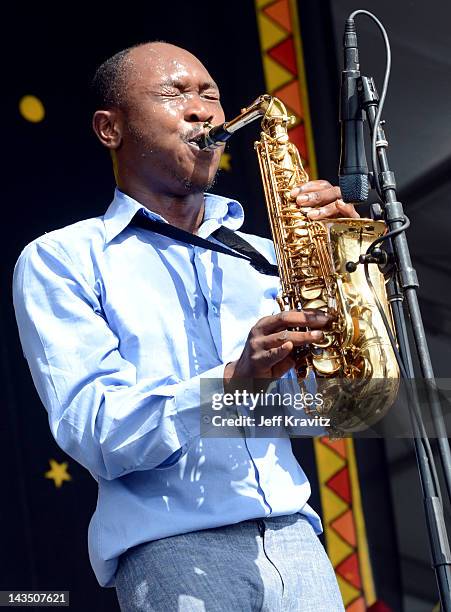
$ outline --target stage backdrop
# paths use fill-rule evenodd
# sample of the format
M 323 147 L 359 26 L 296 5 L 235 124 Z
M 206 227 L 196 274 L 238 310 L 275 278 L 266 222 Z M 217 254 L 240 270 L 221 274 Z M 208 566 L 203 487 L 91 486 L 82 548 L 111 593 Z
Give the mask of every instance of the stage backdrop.
M 114 590 L 99 588 L 89 565 L 86 540 L 88 523 L 96 503 L 96 484 L 89 474 L 57 448 L 50 434 L 45 411 L 36 395 L 18 340 L 10 296 L 11 277 L 14 264 L 23 246 L 45 232 L 88 217 L 101 215 L 109 204 L 114 186 L 109 158 L 90 130 L 89 82 L 97 66 L 116 51 L 141 41 L 160 39 L 186 47 L 202 59 L 221 87 L 226 117 L 236 116 L 240 108 L 265 91 L 277 93 L 298 118 L 292 132 L 311 174 L 336 183 L 338 160 L 338 73 L 334 23 L 328 1 L 305 0 L 231 1 L 214 5 L 201 0 L 194 5 L 183 1 L 144 7 L 130 3 L 117 16 L 110 8 L 62 6 L 47 14 L 44 6 L 13 8 L 2 38 L 4 60 L 2 110 L 6 154 L 3 163 L 3 246 L 0 311 L 2 408 L 0 455 L 3 467 L 1 512 L 2 534 L 0 589 L 70 589 L 72 610 L 116 610 Z M 325 515 L 326 539 L 349 611 L 358 612 L 381 598 L 394 610 L 400 610 L 401 586 L 384 444 L 374 440 L 356 444 L 294 441 L 295 453 L 312 481 L 312 504 Z M 237 134 L 223 156 L 221 173 L 214 191 L 240 199 L 246 211 L 245 231 L 269 235 L 256 159 L 252 144 L 259 131 L 256 124 Z M 433 602 L 433 584 L 426 596 Z M 429 329 L 438 322 L 428 320 Z

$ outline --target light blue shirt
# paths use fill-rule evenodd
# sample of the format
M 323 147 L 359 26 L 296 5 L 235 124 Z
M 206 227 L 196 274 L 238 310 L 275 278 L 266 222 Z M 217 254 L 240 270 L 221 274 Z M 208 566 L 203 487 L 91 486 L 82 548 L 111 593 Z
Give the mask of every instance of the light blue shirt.
M 303 512 L 320 533 L 320 519 L 307 503 L 311 486 L 292 453 L 289 438 L 212 438 L 200 436 L 200 379 L 206 377 L 214 392 L 223 393 L 222 381 L 225 364 L 239 357 L 251 327 L 262 317 L 277 312 L 278 278 L 257 273 L 246 261 L 190 245 L 128 225 L 137 211 L 144 208 L 149 217 L 165 221 L 116 189 L 113 201 L 104 216 L 86 220 L 46 234 L 29 244 L 20 255 L 14 274 L 14 301 L 21 341 L 38 393 L 47 410 L 52 433 L 62 449 L 91 472 L 99 487 L 98 503 L 89 528 L 89 554 L 94 571 L 101 586 L 113 586 L 119 554 L 140 543 L 192 531 L 236 523 L 243 520 Z M 221 225 L 236 231 L 243 223 L 243 209 L 238 202 L 206 193 L 204 219 L 198 234 L 205 239 Z M 271 241 L 243 233 L 243 237 L 274 263 L 274 253 Z

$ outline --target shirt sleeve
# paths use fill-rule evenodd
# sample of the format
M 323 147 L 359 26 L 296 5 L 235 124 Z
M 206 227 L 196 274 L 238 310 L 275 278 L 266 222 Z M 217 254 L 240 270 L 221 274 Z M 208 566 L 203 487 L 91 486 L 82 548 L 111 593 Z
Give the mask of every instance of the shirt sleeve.
M 163 379 L 138 379 L 135 366 L 121 356 L 118 338 L 109 327 L 94 289 L 57 245 L 43 238 L 28 245 L 19 258 L 14 272 L 13 289 L 14 304 L 21 342 L 37 391 L 48 413 L 52 434 L 61 448 L 95 475 L 107 479 L 113 479 L 136 470 L 145 470 L 173 465 L 186 451 L 191 441 L 200 434 L 201 403 L 201 379 L 208 379 L 209 392 L 223 393 L 223 378 L 225 363 L 188 380 L 181 380 L 171 374 Z

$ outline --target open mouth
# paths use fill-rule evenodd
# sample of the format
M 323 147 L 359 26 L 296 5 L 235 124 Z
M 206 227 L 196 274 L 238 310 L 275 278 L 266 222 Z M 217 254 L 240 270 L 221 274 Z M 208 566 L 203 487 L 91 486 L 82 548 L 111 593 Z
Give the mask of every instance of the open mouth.
M 201 150 L 199 146 L 198 140 L 198 136 L 197 138 L 193 138 L 184 142 L 194 149 L 199 151 Z
M 206 136 L 205 135 L 203 131 L 193 134 L 189 134 L 183 138 L 184 142 L 190 146 L 193 150 L 200 151 L 204 151 L 204 149 L 199 145 L 202 143 L 202 139 Z
M 199 137 L 193 139 L 187 140 L 185 142 L 193 152 L 196 151 L 197 153 L 201 153 L 204 156 L 211 156 L 214 154 L 214 150 L 207 149 L 205 148 L 201 148 L 199 145 Z

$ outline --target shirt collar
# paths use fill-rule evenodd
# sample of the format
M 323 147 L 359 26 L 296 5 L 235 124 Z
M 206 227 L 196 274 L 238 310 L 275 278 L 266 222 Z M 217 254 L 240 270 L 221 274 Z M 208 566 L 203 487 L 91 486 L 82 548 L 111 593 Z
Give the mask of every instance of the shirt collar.
M 222 225 L 233 230 L 239 229 L 244 221 L 244 212 L 240 202 L 214 194 L 204 193 L 205 209 L 204 218 L 199 229 L 199 236 L 205 238 Z M 103 217 L 105 229 L 105 238 L 107 244 L 120 234 L 129 224 L 134 216 L 139 210 L 143 210 L 149 218 L 162 222 L 168 223 L 162 216 L 148 209 L 132 198 L 116 188 L 113 200 Z

